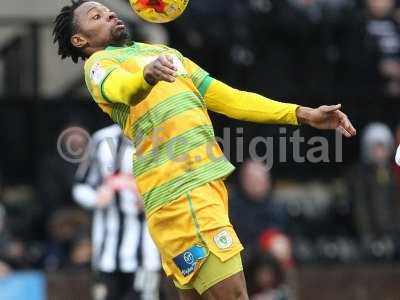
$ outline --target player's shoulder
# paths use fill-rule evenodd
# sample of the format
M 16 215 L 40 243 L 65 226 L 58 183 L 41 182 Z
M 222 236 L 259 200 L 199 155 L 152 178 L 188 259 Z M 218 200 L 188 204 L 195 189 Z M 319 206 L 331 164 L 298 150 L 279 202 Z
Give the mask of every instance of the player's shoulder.
M 107 50 L 100 50 L 91 55 L 85 62 L 85 63 L 84 67 L 86 71 L 91 69 L 93 65 L 102 61 L 106 61 L 105 60 L 109 61 L 111 60 L 112 61 L 119 62 L 118 56 L 115 52 Z

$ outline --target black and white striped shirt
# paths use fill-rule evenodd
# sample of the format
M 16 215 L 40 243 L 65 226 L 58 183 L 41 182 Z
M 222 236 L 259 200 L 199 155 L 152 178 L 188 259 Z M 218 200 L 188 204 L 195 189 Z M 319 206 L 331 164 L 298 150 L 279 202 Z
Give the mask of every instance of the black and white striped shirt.
M 103 208 L 96 207 L 96 190 L 108 177 L 117 174 L 132 174 L 132 155 L 134 150 L 130 141 L 123 137 L 121 130 L 116 124 L 96 132 L 93 136 L 90 143 L 88 157 L 80 166 L 77 172 L 73 192 L 74 199 L 82 206 L 93 210 L 93 225 L 92 230 L 93 252 L 93 269 L 108 273 L 117 271 L 129 273 L 134 272 L 140 267 L 150 271 L 158 271 L 160 267 L 160 260 L 158 252 L 150 236 L 142 210 L 138 206 L 140 199 L 137 193 L 128 188 L 117 191 L 111 204 Z

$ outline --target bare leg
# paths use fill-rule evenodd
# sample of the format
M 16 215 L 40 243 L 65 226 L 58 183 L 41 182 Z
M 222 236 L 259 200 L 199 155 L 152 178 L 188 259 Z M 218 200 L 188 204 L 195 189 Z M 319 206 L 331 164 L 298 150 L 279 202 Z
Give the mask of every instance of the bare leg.
M 202 299 L 200 295 L 193 289 L 183 290 L 179 290 L 178 288 L 179 299 L 182 300 L 200 300 Z
M 206 300 L 249 300 L 247 292 L 246 284 L 244 274 L 242 271 L 218 283 L 205 292 L 201 297 L 201 299 Z

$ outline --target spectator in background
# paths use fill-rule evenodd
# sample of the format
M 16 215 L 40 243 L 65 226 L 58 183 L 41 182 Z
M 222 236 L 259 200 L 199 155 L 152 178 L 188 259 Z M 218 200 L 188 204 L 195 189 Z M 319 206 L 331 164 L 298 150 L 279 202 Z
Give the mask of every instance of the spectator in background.
M 255 300 L 287 300 L 294 299 L 292 295 L 285 284 L 285 272 L 278 260 L 271 255 L 264 254 L 255 256 L 251 259 L 247 267 L 246 278 L 250 299 Z
M 0 262 L 0 278 L 5 276 L 9 274 L 11 272 L 10 268 L 5 262 L 1 261 Z
M 396 187 L 393 167 L 393 161 L 394 141 L 392 133 L 388 127 L 382 123 L 372 123 L 364 129 L 362 140 L 362 150 L 360 163 L 354 168 L 348 181 L 349 185 L 349 195 L 353 205 L 353 213 L 356 232 L 359 238 L 367 245 L 374 240 L 390 239 L 392 244 L 398 239 L 400 220 L 400 194 Z
M 396 0 L 366 0 L 366 30 L 368 35 L 376 46 L 377 58 L 377 67 L 380 77 L 382 91 L 387 95 L 395 97 L 400 95 L 400 39 L 398 17 L 396 17 Z
M 5 210 L 4 211 L 0 205 L 0 228 L 0 248 L 0 277 L 3 275 L 7 275 L 10 271 L 25 269 L 31 267 L 32 261 L 32 256 L 28 249 L 27 245 L 23 240 L 16 237 L 9 232 L 5 227 L 6 223 L 5 218 L 6 217 Z
M 118 125 L 112 125 L 96 132 L 91 140 L 87 159 L 82 162 L 78 170 L 73 188 L 73 194 L 75 201 L 83 207 L 93 211 L 92 239 L 93 243 L 93 252 L 92 259 L 94 271 L 99 272 L 99 282 L 94 289 L 95 296 L 101 290 L 105 291 L 105 298 L 94 296 L 96 300 L 123 300 L 127 299 L 154 300 L 158 299 L 160 276 L 159 272 L 161 267 L 159 254 L 150 236 L 144 216 L 143 203 L 138 193 L 132 171 L 132 157 L 134 150 L 132 143 L 126 139 Z M 78 264 L 81 259 L 87 257 L 88 252 L 85 243 L 73 252 L 73 257 Z
M 61 269 L 69 269 L 75 266 L 72 253 L 74 248 L 75 241 L 81 236 L 89 232 L 89 218 L 86 213 L 76 208 L 62 208 L 53 213 L 47 225 L 48 235 L 49 237 L 45 246 L 45 251 L 42 263 L 43 267 L 48 271 L 57 271 Z
M 296 288 L 296 272 L 294 268 L 294 261 L 292 251 L 292 243 L 289 237 L 281 231 L 273 228 L 264 231 L 258 238 L 258 251 L 261 255 L 261 257 L 268 257 L 272 260 L 275 260 L 279 267 L 279 272 L 281 280 L 271 290 L 265 289 L 261 292 L 259 292 L 258 298 L 254 297 L 254 299 L 270 299 L 265 297 L 268 295 L 274 299 L 281 300 L 290 299 L 294 299 Z
M 256 248 L 258 236 L 265 230 L 269 228 L 282 228 L 286 225 L 287 217 L 284 209 L 271 199 L 271 194 L 272 184 L 270 174 L 264 163 L 260 161 L 247 160 L 241 167 L 239 175 L 239 186 L 231 191 L 230 199 L 230 213 L 231 221 L 237 231 L 239 237 L 244 245 L 250 248 Z
M 5 190 L 2 186 L 2 182 L 0 180 L 0 276 L 12 271 L 13 270 L 19 270 L 29 268 L 35 264 L 39 258 L 34 252 L 32 248 L 32 225 L 34 221 L 36 213 L 35 204 L 33 200 L 34 196 L 30 188 L 21 187 L 9 187 Z
M 92 246 L 90 238 L 86 235 L 78 237 L 73 241 L 70 253 L 70 257 L 71 267 L 72 267 L 79 270 L 80 269 L 88 269 L 90 268 L 92 253 Z
M 293 267 L 292 246 L 289 237 L 279 230 L 275 229 L 268 229 L 263 232 L 259 237 L 259 249 L 261 253 L 271 255 L 278 261 L 285 271 L 290 269 Z

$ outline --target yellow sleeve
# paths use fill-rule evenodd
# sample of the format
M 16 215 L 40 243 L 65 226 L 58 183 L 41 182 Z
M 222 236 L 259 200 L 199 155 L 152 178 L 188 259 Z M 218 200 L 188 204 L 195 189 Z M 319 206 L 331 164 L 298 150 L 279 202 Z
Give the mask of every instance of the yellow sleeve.
M 135 73 L 131 73 L 122 68 L 118 67 L 110 73 L 108 77 L 104 80 L 102 88 L 103 96 L 105 99 L 113 103 L 120 103 L 128 105 L 134 105 L 138 103 L 146 97 L 151 90 L 152 86 L 147 83 L 143 76 L 143 70 Z
M 120 63 L 117 59 L 106 54 L 103 53 L 92 57 L 85 63 L 85 79 L 89 90 L 95 101 L 101 104 L 117 104 L 134 105 L 144 99 L 150 91 L 152 87 L 145 80 L 143 76 L 143 70 L 133 73 L 130 72 L 121 67 Z
M 294 104 L 283 103 L 269 99 L 257 94 L 235 89 L 219 81 L 209 77 L 202 85 L 205 90 L 204 97 L 207 108 L 212 111 L 223 114 L 231 118 L 246 121 L 269 124 L 279 124 L 298 125 L 296 111 L 299 106 Z

